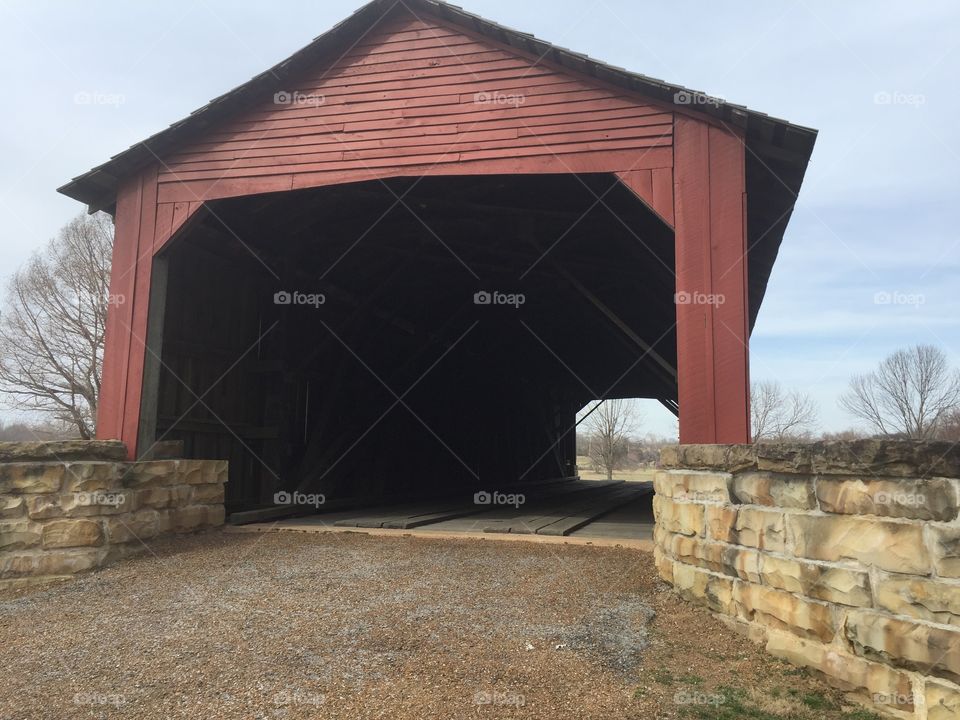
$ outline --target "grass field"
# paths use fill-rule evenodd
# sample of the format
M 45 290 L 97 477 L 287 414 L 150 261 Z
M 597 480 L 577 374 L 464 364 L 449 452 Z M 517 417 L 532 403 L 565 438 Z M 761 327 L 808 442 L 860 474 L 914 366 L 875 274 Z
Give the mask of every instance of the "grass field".
M 613 475 L 613 479 L 631 481 L 652 481 L 655 469 L 651 467 L 649 468 L 643 468 L 616 470 Z M 602 470 L 598 472 L 592 470 L 589 458 L 582 456 L 577 456 L 578 475 L 583 479 L 590 480 L 602 480 L 607 478 L 606 473 Z

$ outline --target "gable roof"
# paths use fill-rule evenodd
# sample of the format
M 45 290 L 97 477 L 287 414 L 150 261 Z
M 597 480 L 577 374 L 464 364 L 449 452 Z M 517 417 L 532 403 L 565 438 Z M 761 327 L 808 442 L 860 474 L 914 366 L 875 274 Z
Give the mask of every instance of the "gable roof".
M 498 24 L 438 0 L 372 0 L 347 18 L 286 59 L 243 84 L 214 99 L 164 130 L 136 144 L 59 188 L 59 192 L 87 204 L 90 210 L 112 210 L 120 181 L 126 176 L 155 161 L 176 145 L 252 104 L 311 66 L 335 57 L 364 37 L 382 18 L 399 5 L 414 13 L 423 12 L 525 53 L 535 55 L 545 64 L 579 73 L 689 112 L 704 114 L 745 133 L 749 164 L 758 165 L 782 184 L 783 199 L 777 203 L 782 213 L 785 199 L 787 217 L 799 187 L 816 138 L 815 131 L 677 85 L 612 66 Z

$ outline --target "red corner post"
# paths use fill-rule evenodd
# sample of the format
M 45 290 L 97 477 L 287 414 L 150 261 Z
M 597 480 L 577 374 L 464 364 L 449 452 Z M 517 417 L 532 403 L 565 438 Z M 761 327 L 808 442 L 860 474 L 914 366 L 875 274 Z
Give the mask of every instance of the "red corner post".
M 675 121 L 674 186 L 678 376 L 680 443 L 739 443 L 750 442 L 749 385 L 749 315 L 747 285 L 747 246 L 745 212 L 745 146 L 735 132 L 678 114 Z
M 149 362 L 158 363 L 157 350 L 147 350 L 148 325 L 151 296 L 151 277 L 156 253 L 180 230 L 191 217 L 196 217 L 201 202 L 158 202 L 158 171 L 156 165 L 124 181 L 118 191 L 115 216 L 114 242 L 101 388 L 97 417 L 97 438 L 102 439 L 118 439 L 126 443 L 129 457 L 136 458 L 139 439 L 145 365 Z

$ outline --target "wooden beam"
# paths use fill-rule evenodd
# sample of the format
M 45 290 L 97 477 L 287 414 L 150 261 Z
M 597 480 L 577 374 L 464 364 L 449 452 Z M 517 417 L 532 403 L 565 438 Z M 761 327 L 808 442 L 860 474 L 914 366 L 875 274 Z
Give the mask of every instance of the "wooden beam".
M 744 147 L 738 136 L 689 117 L 676 117 L 675 138 L 676 296 L 680 443 L 749 443 L 748 320 L 749 316 L 747 294 Z
M 146 337 L 146 350 L 144 362 L 139 428 L 137 441 L 136 456 L 141 458 L 151 450 L 157 438 L 157 427 L 159 384 L 162 365 L 162 345 L 167 293 L 168 261 L 163 255 L 153 258 Z

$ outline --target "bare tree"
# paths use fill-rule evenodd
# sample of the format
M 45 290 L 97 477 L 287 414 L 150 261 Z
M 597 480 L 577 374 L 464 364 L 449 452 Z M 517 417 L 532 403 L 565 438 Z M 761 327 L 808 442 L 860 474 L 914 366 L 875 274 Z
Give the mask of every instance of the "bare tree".
M 109 285 L 113 230 L 110 218 L 102 213 L 91 216 L 80 215 L 65 226 L 43 251 L 34 255 L 11 279 L 7 288 L 6 307 L 0 319 L 0 393 L 12 407 L 45 415 L 48 420 L 69 424 L 84 439 L 93 437 L 100 385 Z
M 840 405 L 853 415 L 869 423 L 875 431 L 884 435 L 900 435 L 908 438 L 925 439 L 935 437 L 949 413 L 960 405 L 960 372 L 949 368 L 945 355 L 939 348 L 928 345 L 918 345 L 911 348 L 898 350 L 883 360 L 873 373 L 852 377 L 848 391 L 840 398 Z
M 939 439 L 955 442 L 960 442 L 960 407 L 956 407 L 945 414 L 937 433 Z
M 614 470 L 628 454 L 628 436 L 633 433 L 639 419 L 635 405 L 632 400 L 618 399 L 610 399 L 602 402 L 585 420 L 587 429 L 590 435 L 590 456 L 593 462 L 606 471 L 608 479 L 612 479 Z
M 754 442 L 781 442 L 788 439 L 808 437 L 817 419 L 817 411 L 815 403 L 808 394 L 798 391 L 785 393 L 778 382 L 774 381 L 752 382 L 750 392 L 752 432 Z

